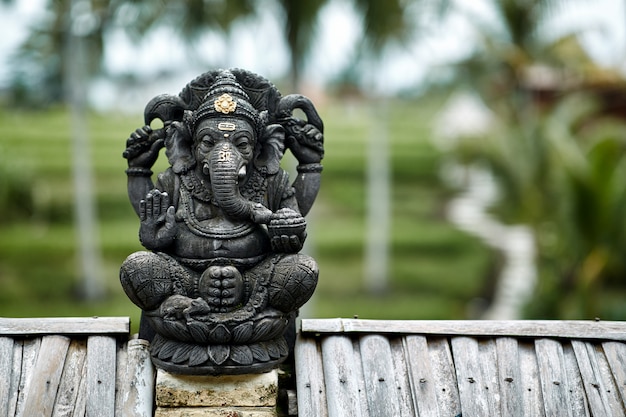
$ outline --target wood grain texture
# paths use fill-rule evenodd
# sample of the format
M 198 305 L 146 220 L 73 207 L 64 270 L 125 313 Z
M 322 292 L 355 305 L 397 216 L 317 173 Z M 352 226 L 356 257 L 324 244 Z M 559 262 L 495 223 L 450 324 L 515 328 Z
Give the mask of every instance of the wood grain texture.
M 360 338 L 360 351 L 363 370 L 363 377 L 366 393 L 367 391 L 367 408 L 371 417 L 397 416 L 401 415 L 400 410 L 400 402 L 390 344 L 387 338 L 379 335 L 368 335 Z
M 409 372 L 411 383 L 413 401 L 420 417 L 439 417 L 446 414 L 441 414 L 437 396 L 437 386 L 436 382 L 437 378 L 432 366 L 426 337 L 422 336 L 412 335 L 406 337 L 404 341 L 406 356 L 406 365 Z
M 300 370 L 317 362 L 315 374 L 304 371 L 308 391 L 314 377 L 323 379 L 328 415 L 369 416 L 392 415 L 431 417 L 440 416 L 563 416 L 580 417 L 626 415 L 626 343 L 621 341 L 625 336 L 613 333 L 623 327 L 624 323 L 606 322 L 458 322 L 375 321 L 332 319 L 328 320 L 302 320 L 302 328 L 315 331 L 300 331 L 296 348 L 308 352 L 296 358 L 296 380 L 300 378 Z M 298 392 L 304 386 L 298 380 Z M 387 384 L 389 378 L 394 378 L 393 384 Z
M 15 383 L 15 407 L 13 410 L 13 414 L 9 413 L 9 415 L 14 415 L 19 416 L 24 415 L 23 410 L 25 402 L 25 398 L 30 388 L 30 384 L 34 374 L 35 374 L 35 365 L 42 341 L 41 338 L 22 340 L 21 360 L 18 362 L 19 368 L 15 373 L 17 377 Z
M 8 416 L 9 402 L 13 369 L 14 347 L 14 342 L 12 338 L 4 337 L 0 337 L 0 416 Z
M 87 364 L 86 385 L 87 389 L 86 410 L 86 417 L 114 417 L 115 407 L 116 356 L 117 344 L 115 338 L 104 336 L 89 336 L 87 343 Z
M 539 369 L 543 400 L 546 416 L 573 416 L 571 407 L 569 380 L 565 370 L 565 363 L 562 346 L 559 342 L 551 339 L 536 339 L 535 346 Z
M 54 405 L 52 416 L 57 417 L 73 416 L 83 380 L 87 349 L 86 348 L 86 342 L 83 338 L 79 340 L 72 340 L 69 346 L 60 384 L 59 383 L 58 393 Z
M 530 417 L 534 416 L 541 417 L 545 416 L 545 409 L 543 405 L 543 397 L 541 389 L 541 383 L 539 375 L 539 371 L 535 348 L 534 341 L 530 340 L 518 340 L 518 352 L 520 364 L 520 372 L 522 391 L 522 402 L 524 411 L 524 415 Z
M 622 403 L 622 404 L 626 405 L 626 344 L 615 342 L 605 342 L 601 344 L 604 351 L 609 366 L 617 387 Z
M 15 336 L 24 335 L 29 336 L 53 334 L 60 335 L 78 335 L 113 334 L 128 335 L 130 327 L 130 319 L 127 317 L 106 317 L 76 318 L 0 318 L 0 335 L 11 336 Z
M 457 336 L 492 336 L 569 338 L 586 340 L 591 339 L 626 341 L 626 322 L 604 321 L 571 321 L 513 320 L 509 321 L 437 320 L 394 320 L 336 319 L 303 319 L 301 323 L 301 332 L 306 333 L 367 333 L 390 334 L 415 334 Z
M 296 373 L 297 377 L 296 381 L 298 408 L 298 414 L 302 417 L 325 417 L 328 415 L 326 401 L 326 389 L 324 383 L 324 373 L 322 365 L 322 356 L 315 339 L 309 339 L 303 340 L 300 334 L 298 337 L 294 352 L 296 365 Z
M 405 416 L 413 416 L 417 415 L 414 406 L 413 392 L 408 368 L 410 361 L 407 357 L 404 338 L 400 337 L 394 337 L 389 340 L 395 377 L 396 386 L 397 386 L 400 411 L 400 415 Z
M 338 417 L 361 416 L 361 405 L 357 378 L 356 367 L 361 365 L 354 360 L 354 350 L 350 338 L 343 336 L 336 336 L 334 337 L 324 338 L 321 343 L 322 349 L 322 360 L 324 371 L 324 383 L 326 387 L 328 413 L 329 417 Z
M 41 345 L 31 378 L 24 402 L 23 416 L 51 417 L 54 405 L 70 342 L 70 339 L 64 336 L 53 335 L 42 338 Z
M 504 337 L 496 339 L 496 346 L 497 362 L 501 401 L 501 414 L 505 416 L 524 416 L 523 389 L 520 365 L 520 361 L 519 348 L 517 339 L 508 337 Z

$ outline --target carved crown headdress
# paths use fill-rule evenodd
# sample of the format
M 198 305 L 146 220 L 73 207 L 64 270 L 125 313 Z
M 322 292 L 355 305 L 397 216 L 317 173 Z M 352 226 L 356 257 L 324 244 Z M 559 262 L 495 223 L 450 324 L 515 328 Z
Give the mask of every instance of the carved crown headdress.
M 248 120 L 256 129 L 260 128 L 261 120 L 259 113 L 250 102 L 250 98 L 239 83 L 233 73 L 228 70 L 224 70 L 219 73 L 210 89 L 205 96 L 202 103 L 193 114 L 193 122 L 195 126 L 202 120 L 210 118 L 218 117 L 222 118 L 231 116 L 238 117 L 242 117 Z

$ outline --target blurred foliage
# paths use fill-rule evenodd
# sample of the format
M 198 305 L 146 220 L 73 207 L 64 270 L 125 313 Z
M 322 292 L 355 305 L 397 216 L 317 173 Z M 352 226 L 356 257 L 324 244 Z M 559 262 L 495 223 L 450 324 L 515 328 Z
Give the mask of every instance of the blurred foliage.
M 8 153 L 0 143 L 0 223 L 7 223 L 19 219 L 29 218 L 33 213 L 33 196 L 31 192 L 32 181 L 28 166 L 20 162 L 19 158 Z
M 73 35 L 81 39 L 88 52 L 86 73 L 92 77 L 101 73 L 106 42 L 111 32 L 122 29 L 135 43 L 139 43 L 150 31 L 163 27 L 171 29 L 173 33 L 178 34 L 194 60 L 203 62 L 202 52 L 195 47 L 195 41 L 208 32 L 216 32 L 226 36 L 236 22 L 259 17 L 261 9 L 270 8 L 278 10 L 283 22 L 282 32 L 290 57 L 290 75 L 294 89 L 298 89 L 301 71 L 316 36 L 316 30 L 320 12 L 331 0 L 312 0 L 304 1 L 280 0 L 260 2 L 249 0 L 188 0 L 172 2 L 145 0 L 48 0 L 45 15 L 31 26 L 29 35 L 16 52 L 13 60 L 12 79 L 7 96 L 12 105 L 44 107 L 64 100 L 64 79 L 68 64 L 74 57 L 69 44 L 69 37 Z M 361 40 L 362 44 L 356 46 L 362 56 L 379 53 L 388 42 L 404 42 L 413 29 L 411 14 L 416 13 L 406 4 L 428 5 L 428 0 L 414 0 L 407 2 L 400 0 L 353 0 L 354 8 L 361 18 L 363 35 Z M 18 0 L 4 0 L 9 4 Z
M 626 206 L 626 124 L 623 120 L 603 115 L 593 98 L 585 94 L 576 95 L 572 94 L 563 99 L 550 111 L 527 118 L 526 123 L 514 126 L 499 126 L 486 136 L 463 139 L 457 146 L 457 155 L 466 163 L 478 163 L 490 170 L 498 183 L 501 196 L 493 211 L 508 223 L 523 223 L 531 226 L 535 233 L 538 249 L 541 278 L 535 299 L 528 310 L 530 316 L 545 318 L 612 318 L 621 317 L 623 307 L 605 302 L 604 297 L 613 290 L 625 291 L 623 277 L 626 273 L 626 266 L 622 253 L 626 243 L 626 218 L 623 213 Z
M 312 253 L 320 265 L 320 281 L 313 300 L 302 313 L 319 317 L 350 317 L 398 319 L 458 319 L 468 317 L 467 305 L 480 293 L 489 260 L 489 252 L 473 238 L 457 230 L 442 215 L 445 196 L 438 179 L 438 153 L 431 143 L 429 124 L 437 110 L 438 100 L 427 99 L 413 102 L 390 102 L 389 139 L 393 182 L 391 193 L 392 220 L 390 242 L 390 279 L 388 292 L 376 296 L 367 292 L 363 279 L 366 213 L 366 140 L 372 119 L 368 102 L 323 102 L 318 108 L 325 124 L 326 151 L 321 191 L 308 219 Z M 10 155 L 19 155 L 33 177 L 29 192 L 36 196 L 35 215 L 0 224 L 0 316 L 128 315 L 138 324 L 138 310 L 123 293 L 118 278 L 119 268 L 125 257 L 141 248 L 138 238 L 138 220 L 128 201 L 126 193 L 126 162 L 121 156 L 126 138 L 142 121 L 142 115 L 90 114 L 91 144 L 103 269 L 108 297 L 94 302 L 86 302 L 77 297 L 79 278 L 73 210 L 73 195 L 69 114 L 58 109 L 36 113 L 0 112 L 0 137 Z M 168 165 L 162 156 L 153 170 L 160 173 Z
M 624 318 L 625 309 L 611 295 L 622 294 L 626 286 L 621 278 L 626 274 L 626 266 L 619 255 L 625 244 L 626 224 L 622 215 L 626 201 L 626 127 L 622 105 L 624 83 L 620 77 L 596 67 L 580 45 L 575 31 L 555 38 L 546 31 L 545 24 L 563 7 L 572 7 L 572 2 L 536 0 L 532 1 L 502 0 L 492 4 L 500 19 L 498 27 L 483 26 L 481 42 L 473 55 L 458 64 L 454 87 L 472 88 L 493 113 L 496 125 L 484 136 L 466 138 L 459 143 L 455 151 L 458 157 L 466 163 L 478 163 L 490 171 L 499 185 L 500 199 L 493 211 L 506 223 L 525 223 L 533 228 L 537 244 L 540 279 L 534 300 L 528 307 L 528 316 L 535 318 Z

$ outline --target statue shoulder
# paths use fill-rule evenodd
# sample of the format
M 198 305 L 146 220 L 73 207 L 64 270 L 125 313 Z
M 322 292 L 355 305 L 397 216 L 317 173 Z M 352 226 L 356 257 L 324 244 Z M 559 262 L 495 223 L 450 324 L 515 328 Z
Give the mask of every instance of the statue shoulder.
M 163 192 L 166 192 L 171 195 L 174 195 L 177 181 L 176 179 L 177 173 L 176 175 L 170 166 L 166 171 L 159 173 L 157 177 L 156 188 Z
M 289 178 L 289 173 L 281 168 L 280 168 L 276 174 L 269 175 L 267 179 L 268 181 L 268 199 L 272 210 L 276 210 L 283 207 L 291 207 L 295 204 L 292 202 L 286 204 L 286 202 L 294 199 L 295 190 L 290 184 Z

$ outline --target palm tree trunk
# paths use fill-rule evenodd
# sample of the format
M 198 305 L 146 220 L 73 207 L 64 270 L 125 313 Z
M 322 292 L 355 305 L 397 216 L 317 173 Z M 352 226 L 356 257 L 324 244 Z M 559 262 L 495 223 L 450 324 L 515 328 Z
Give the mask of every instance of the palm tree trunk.
M 85 111 L 86 105 L 86 47 L 84 37 L 75 29 L 73 20 L 69 18 L 65 53 L 66 67 L 64 82 L 71 115 L 73 156 L 74 199 L 78 254 L 80 259 L 80 272 L 82 281 L 80 287 L 81 296 L 91 300 L 101 297 L 103 293 L 101 276 L 101 265 L 98 244 L 95 207 L 93 195 L 93 185 L 91 169 L 88 130 Z M 74 11 L 77 1 L 72 0 L 71 7 Z

